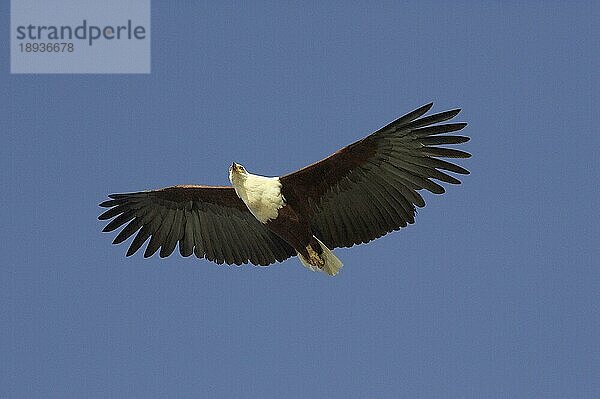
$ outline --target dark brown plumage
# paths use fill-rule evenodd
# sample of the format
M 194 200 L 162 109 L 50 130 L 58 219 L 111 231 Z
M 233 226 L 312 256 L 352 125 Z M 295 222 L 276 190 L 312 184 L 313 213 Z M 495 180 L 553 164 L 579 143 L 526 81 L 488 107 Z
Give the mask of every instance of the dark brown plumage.
M 459 113 L 459 109 L 445 112 L 418 119 L 432 107 L 432 102 L 400 118 L 361 140 L 342 149 L 324 159 L 281 178 L 283 195 L 289 203 L 297 204 L 309 220 L 314 231 L 329 248 L 349 247 L 355 244 L 364 243 L 414 222 L 415 206 L 423 207 L 426 203 L 417 191 L 423 189 L 438 194 L 444 193 L 444 188 L 430 179 L 434 179 L 453 184 L 460 184 L 459 180 L 441 171 L 445 170 L 461 174 L 469 174 L 465 168 L 435 158 L 468 158 L 471 154 L 453 149 L 432 147 L 439 144 L 457 144 L 466 142 L 470 138 L 463 136 L 440 136 L 440 134 L 449 133 L 463 129 L 467 123 L 456 123 L 441 125 L 433 125 L 453 118 Z
M 108 195 L 112 199 L 100 203 L 101 207 L 111 208 L 99 216 L 99 220 L 107 220 L 115 217 L 102 231 L 110 232 L 125 224 L 130 222 L 113 240 L 113 244 L 119 244 L 138 232 L 127 251 L 127 256 L 133 255 L 150 238 L 143 257 L 150 257 L 160 249 L 160 257 L 170 256 L 178 242 L 180 254 L 187 257 L 193 253 L 199 258 L 205 258 L 220 264 L 224 263 L 240 265 L 246 263 L 265 266 L 278 261 L 282 261 L 295 254 L 293 248 L 255 219 L 231 187 L 193 186 L 187 185 L 134 193 Z

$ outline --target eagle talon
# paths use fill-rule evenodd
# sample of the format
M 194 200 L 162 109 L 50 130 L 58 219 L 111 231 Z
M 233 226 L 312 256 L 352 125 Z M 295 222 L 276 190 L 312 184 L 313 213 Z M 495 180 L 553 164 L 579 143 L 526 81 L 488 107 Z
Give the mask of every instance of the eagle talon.
M 324 261 L 315 250 L 313 250 L 311 246 L 307 246 L 307 251 L 309 255 L 309 260 L 311 264 L 320 269 L 324 267 L 325 263 Z

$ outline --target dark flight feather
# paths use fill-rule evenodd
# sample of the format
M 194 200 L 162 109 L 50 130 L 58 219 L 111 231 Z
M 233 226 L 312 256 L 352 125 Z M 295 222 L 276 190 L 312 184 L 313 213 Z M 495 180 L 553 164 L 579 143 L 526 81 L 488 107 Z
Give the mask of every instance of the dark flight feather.
M 158 190 L 121 194 L 110 194 L 110 199 L 99 204 L 110 209 L 98 216 L 101 221 L 113 218 L 102 231 L 112 231 L 128 223 L 115 238 L 114 242 L 118 244 L 128 239 L 137 232 L 127 252 L 127 256 L 134 255 L 150 237 L 143 257 L 150 257 L 160 249 L 160 257 L 170 256 L 178 245 L 181 256 L 189 256 L 193 254 L 200 258 L 206 258 L 215 262 L 239 265 L 250 262 L 256 264 L 265 265 L 284 260 L 295 254 L 294 249 L 255 219 L 231 187 L 191 186 L 174 186 Z
M 361 140 L 349 145 L 320 161 L 280 178 L 283 194 L 290 204 L 304 210 L 314 229 L 322 234 L 325 241 L 331 248 L 349 246 L 369 241 L 414 222 L 415 206 L 423 207 L 425 202 L 417 190 L 425 189 L 436 194 L 444 194 L 445 188 L 433 180 L 451 184 L 460 184 L 460 180 L 439 170 L 443 170 L 460 174 L 469 174 L 465 168 L 437 158 L 467 158 L 471 155 L 463 151 L 438 146 L 448 144 L 459 144 L 469 141 L 468 137 L 448 134 L 465 128 L 466 123 L 453 123 L 439 124 L 455 117 L 461 110 L 456 109 L 427 116 L 423 116 L 433 105 L 427 104 L 399 118 Z

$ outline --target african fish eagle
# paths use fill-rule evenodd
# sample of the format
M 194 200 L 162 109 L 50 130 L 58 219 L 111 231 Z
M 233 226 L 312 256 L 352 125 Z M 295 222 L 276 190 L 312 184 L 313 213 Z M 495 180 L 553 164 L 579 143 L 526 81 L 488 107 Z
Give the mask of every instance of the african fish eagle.
M 99 205 L 108 209 L 98 217 L 101 221 L 115 218 L 104 227 L 103 232 L 110 232 L 127 223 L 112 242 L 117 245 L 137 233 L 125 255 L 131 256 L 150 238 L 143 257 L 151 257 L 160 247 L 160 257 L 170 256 L 179 242 L 179 253 L 185 257 L 192 255 L 218 263 L 241 265 L 247 263 L 265 266 L 297 255 L 304 267 L 335 276 L 343 265 L 331 249 L 365 243 L 413 223 L 417 207 L 423 207 L 426 203 L 418 191 L 424 189 L 439 195 L 446 190 L 431 179 L 453 184 L 460 184 L 459 180 L 441 170 L 467 175 L 467 169 L 437 158 L 468 158 L 471 154 L 439 145 L 467 143 L 469 137 L 445 134 L 463 129 L 467 123 L 440 123 L 451 119 L 459 113 L 460 108 L 423 117 L 432 107 L 432 102 L 403 116 L 364 138 L 311 165 L 281 177 L 266 177 L 249 173 L 245 167 L 234 162 L 229 169 L 230 186 L 179 185 L 155 190 L 111 195 Z

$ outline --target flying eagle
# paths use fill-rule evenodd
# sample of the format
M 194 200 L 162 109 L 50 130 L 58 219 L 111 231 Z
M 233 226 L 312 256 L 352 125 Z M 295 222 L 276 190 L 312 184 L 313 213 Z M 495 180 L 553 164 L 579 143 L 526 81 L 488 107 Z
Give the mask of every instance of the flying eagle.
M 113 244 L 119 244 L 138 232 L 125 255 L 131 256 L 150 238 L 143 257 L 150 257 L 160 249 L 160 258 L 171 255 L 178 243 L 180 254 L 185 257 L 194 255 L 221 264 L 251 264 L 266 266 L 297 255 L 304 266 L 313 271 L 322 271 L 334 277 L 343 265 L 331 249 L 365 243 L 413 223 L 417 208 L 426 204 L 418 190 L 425 189 L 436 194 L 444 193 L 444 188 L 431 179 L 453 184 L 460 184 L 459 180 L 441 171 L 469 174 L 466 169 L 437 158 L 468 158 L 471 154 L 439 145 L 467 143 L 469 137 L 445 134 L 463 129 L 467 123 L 438 124 L 456 117 L 460 108 L 423 117 L 432 106 L 431 102 L 403 116 L 364 138 L 313 164 L 281 177 L 266 177 L 249 173 L 245 167 L 234 162 L 229 169 L 230 186 L 179 185 L 155 190 L 112 195 L 99 205 L 108 209 L 98 217 L 101 221 L 114 218 L 102 231 L 110 232 L 128 223 L 114 239 Z

